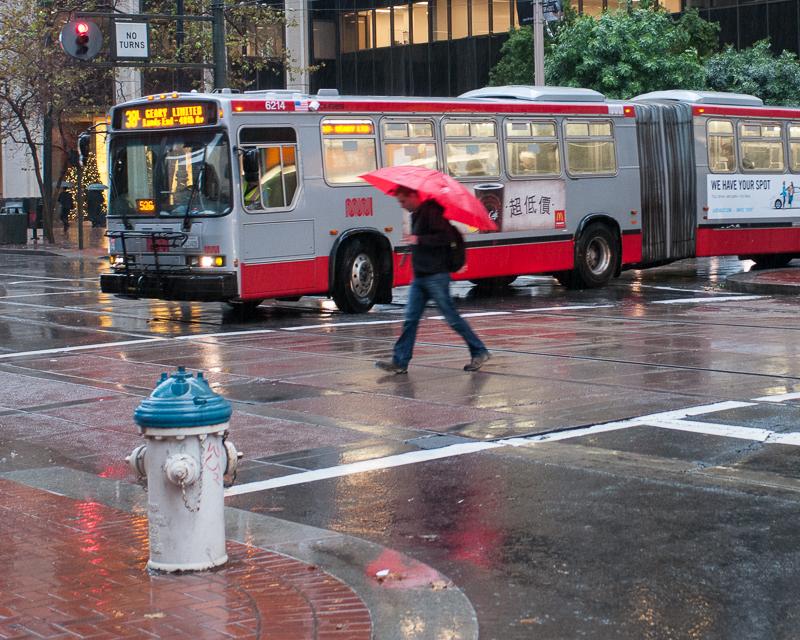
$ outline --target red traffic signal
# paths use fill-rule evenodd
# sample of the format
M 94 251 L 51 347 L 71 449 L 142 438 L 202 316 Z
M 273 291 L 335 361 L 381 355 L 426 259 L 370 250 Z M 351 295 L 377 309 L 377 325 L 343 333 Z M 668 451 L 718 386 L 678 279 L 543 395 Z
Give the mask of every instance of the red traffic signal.
M 82 19 L 67 22 L 61 30 L 60 39 L 61 46 L 68 55 L 83 60 L 90 60 L 99 53 L 103 43 L 103 35 L 100 29 L 94 22 Z
M 90 26 L 85 22 L 77 22 L 75 25 L 75 30 L 76 36 L 75 40 L 76 48 L 76 54 L 80 57 L 85 57 L 88 52 L 89 36 Z

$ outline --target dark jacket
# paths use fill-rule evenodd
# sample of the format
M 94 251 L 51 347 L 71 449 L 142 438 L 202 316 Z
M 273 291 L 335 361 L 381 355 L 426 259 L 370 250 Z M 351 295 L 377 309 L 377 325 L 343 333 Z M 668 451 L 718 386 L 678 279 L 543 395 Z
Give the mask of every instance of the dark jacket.
M 418 209 L 411 214 L 411 233 L 417 236 L 417 244 L 412 245 L 412 265 L 415 276 L 423 276 L 449 272 L 447 264 L 447 249 L 450 240 L 449 223 L 443 216 L 443 208 L 436 202 L 432 200 L 427 200 L 420 205 Z

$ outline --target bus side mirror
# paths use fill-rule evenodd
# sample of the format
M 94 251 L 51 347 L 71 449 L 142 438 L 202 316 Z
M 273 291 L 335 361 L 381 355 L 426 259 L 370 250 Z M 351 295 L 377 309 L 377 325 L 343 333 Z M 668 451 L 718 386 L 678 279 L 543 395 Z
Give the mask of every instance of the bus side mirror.
M 259 156 L 257 148 L 249 148 L 242 151 L 242 167 L 244 175 L 258 175 L 259 171 Z
M 90 143 L 91 139 L 89 133 L 83 133 L 78 136 L 78 159 L 80 166 L 85 166 L 87 160 L 89 155 L 90 149 Z

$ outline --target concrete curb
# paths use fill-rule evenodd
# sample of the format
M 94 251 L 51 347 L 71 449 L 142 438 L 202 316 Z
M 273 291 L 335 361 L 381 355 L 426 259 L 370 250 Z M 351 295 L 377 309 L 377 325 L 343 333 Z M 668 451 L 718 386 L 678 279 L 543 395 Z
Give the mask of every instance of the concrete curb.
M 370 612 L 373 624 L 373 637 L 380 640 L 424 640 L 434 638 L 457 638 L 461 640 L 478 640 L 478 618 L 468 598 L 444 576 L 431 567 L 399 552 L 355 537 L 233 508 L 225 507 L 226 537 L 237 542 L 270 550 L 316 566 L 345 583 L 363 600 Z M 123 511 L 146 513 L 146 493 L 140 486 L 122 481 L 105 479 L 66 467 L 48 467 L 1 473 L 0 477 L 22 484 L 79 500 L 92 500 Z M 367 566 L 384 559 L 411 569 L 415 575 L 412 579 L 378 582 Z
M 800 294 L 800 280 L 796 283 L 771 281 L 763 277 L 773 273 L 778 273 L 786 269 L 779 270 L 770 270 L 760 271 L 755 274 L 749 272 L 731 275 L 726 278 L 725 285 L 726 289 L 736 292 L 769 295 L 796 295 Z

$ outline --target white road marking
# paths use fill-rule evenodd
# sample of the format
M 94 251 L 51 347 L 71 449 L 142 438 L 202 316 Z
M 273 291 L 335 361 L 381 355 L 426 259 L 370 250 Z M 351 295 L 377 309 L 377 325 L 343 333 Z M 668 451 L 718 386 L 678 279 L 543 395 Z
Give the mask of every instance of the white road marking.
M 26 284 L 30 281 L 55 281 L 78 282 L 82 281 L 85 282 L 99 282 L 99 277 L 89 278 L 59 278 L 43 276 L 33 275 L 18 274 L 0 273 L 0 277 L 9 277 L 22 278 L 26 279 L 19 282 L 13 282 L 7 284 Z
M 59 295 L 70 295 L 78 293 L 91 292 L 97 291 L 93 289 L 64 289 L 56 292 L 24 294 L 0 296 L 0 303 L 7 300 L 12 299 L 32 297 L 52 296 Z M 58 307 L 50 307 L 52 310 Z
M 155 337 L 157 338 L 143 338 L 139 340 L 135 340 L 76 346 L 14 353 L 0 354 L 0 359 L 6 359 L 30 356 L 51 355 L 77 351 L 98 349 L 110 347 L 117 347 L 143 344 L 153 342 L 162 342 L 168 340 L 168 338 Z
M 422 462 L 474 453 L 503 446 L 502 444 L 494 442 L 473 442 L 453 445 L 436 449 L 422 450 L 322 469 L 304 472 L 263 481 L 231 486 L 225 492 L 226 497 L 316 481 L 367 472 L 380 470 Z
M 644 288 L 660 290 L 674 291 L 678 291 L 684 293 L 705 293 L 714 294 L 714 291 L 707 291 L 704 289 L 697 290 L 693 289 L 654 285 L 638 284 L 636 288 Z M 729 291 L 724 293 L 729 294 Z
M 727 296 L 708 297 L 688 298 L 684 298 L 668 300 L 656 301 L 651 302 L 650 304 L 686 304 L 705 303 L 709 302 L 713 303 L 729 301 L 740 301 L 762 299 L 766 296 L 749 296 L 745 295 L 733 296 Z
M 721 437 L 741 439 L 765 443 L 800 446 L 800 433 L 795 432 L 783 433 L 768 430 L 732 425 L 681 420 L 656 420 L 648 423 L 648 426 L 696 433 Z
M 459 315 L 466 318 L 471 317 L 500 316 L 498 315 L 511 315 L 513 312 L 494 311 L 496 312 L 485 312 L 463 313 Z M 435 320 L 443 320 L 444 316 L 439 315 L 435 316 L 432 316 L 427 319 Z
M 590 305 L 571 305 L 548 307 L 521 309 L 517 310 L 517 312 L 530 313 L 545 311 L 557 311 L 574 310 L 591 309 L 615 307 L 617 305 L 611 304 L 594 304 Z
M 291 327 L 284 327 L 280 330 L 287 331 L 296 331 L 310 329 L 325 329 L 346 326 L 365 326 L 372 325 L 393 324 L 402 323 L 403 319 L 399 319 L 395 320 L 368 321 L 356 322 L 331 323 Z
M 235 336 L 246 335 L 254 335 L 270 333 L 274 333 L 277 331 L 273 329 L 263 329 L 259 330 L 248 330 L 199 334 L 190 334 L 172 337 L 165 339 L 180 340 L 186 340 L 211 338 Z
M 767 402 L 772 402 L 779 403 L 788 400 L 800 399 L 800 392 L 794 392 L 788 393 L 775 395 L 758 397 L 753 399 L 754 401 Z
M 681 417 L 715 412 L 753 404 L 732 401 L 692 407 L 675 411 L 664 412 L 593 426 L 525 437 L 502 439 L 497 441 L 466 443 L 442 447 L 437 449 L 417 451 L 300 473 L 234 486 L 226 490 L 225 496 L 239 495 L 372 471 L 474 453 L 505 446 L 529 446 L 547 442 L 552 442 L 644 425 L 652 425 L 655 421 L 668 424 L 672 421 L 679 423 Z

